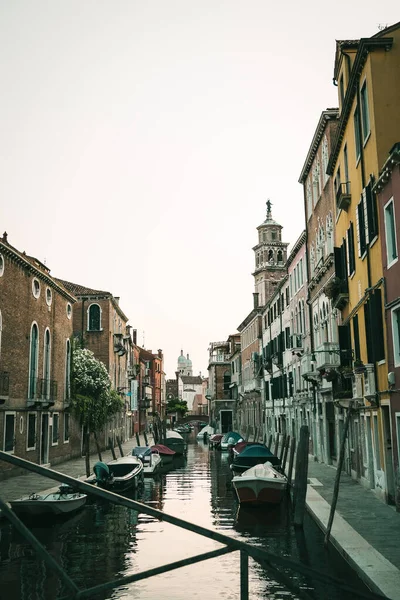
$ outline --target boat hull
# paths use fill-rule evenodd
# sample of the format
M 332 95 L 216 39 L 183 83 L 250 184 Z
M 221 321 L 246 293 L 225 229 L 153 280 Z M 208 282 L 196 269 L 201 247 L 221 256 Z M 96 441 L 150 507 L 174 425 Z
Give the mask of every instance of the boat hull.
M 286 483 L 279 483 L 281 482 L 271 483 L 273 482 L 267 484 L 261 481 L 253 481 L 249 482 L 234 482 L 233 486 L 235 490 L 240 504 L 254 505 L 269 504 L 279 504 L 283 499 L 286 489 Z
M 160 455 L 153 453 L 151 457 L 151 463 L 144 463 L 144 470 L 143 468 L 144 477 L 152 477 L 159 473 L 160 469 L 162 465 L 162 459 Z M 171 455 L 171 460 L 173 456 L 174 455 Z
M 46 496 L 35 496 L 23 498 L 10 502 L 12 509 L 17 515 L 24 516 L 56 516 L 70 514 L 82 508 L 86 502 L 87 495 L 83 494 L 73 494 L 63 498 L 58 494 L 49 494 Z

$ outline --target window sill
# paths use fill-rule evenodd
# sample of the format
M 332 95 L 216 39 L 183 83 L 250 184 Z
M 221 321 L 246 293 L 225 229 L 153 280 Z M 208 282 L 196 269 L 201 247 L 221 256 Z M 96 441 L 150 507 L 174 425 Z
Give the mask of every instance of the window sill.
M 375 244 L 378 239 L 378 235 L 375 235 L 371 242 L 369 244 L 369 248 L 370 248 Z
M 32 451 L 36 450 L 36 447 L 29 447 L 25 450 L 28 452 L 28 451 Z
M 356 168 L 357 168 L 360 162 L 361 158 L 361 154 L 360 153 L 357 157 L 356 155 Z
M 371 135 L 371 131 L 370 129 L 366 137 L 363 142 L 363 147 L 364 149 Z
M 64 440 L 63 443 L 64 444 L 68 444 L 69 442 L 69 438 L 68 440 Z
M 384 365 L 386 362 L 386 361 L 387 360 L 383 359 L 377 362 L 378 366 Z
M 388 263 L 386 269 L 388 270 L 394 265 L 398 262 L 398 257 L 391 261 L 393 262 Z

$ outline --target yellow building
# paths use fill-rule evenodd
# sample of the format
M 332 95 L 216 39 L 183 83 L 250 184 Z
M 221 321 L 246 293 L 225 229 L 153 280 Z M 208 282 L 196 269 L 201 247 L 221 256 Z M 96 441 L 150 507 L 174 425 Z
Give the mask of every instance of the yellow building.
M 379 32 L 370 38 L 337 42 L 335 59 L 334 82 L 338 86 L 339 106 L 339 121 L 326 173 L 333 176 L 336 197 L 335 262 L 336 278 L 330 291 L 334 306 L 342 312 L 343 326 L 340 333 L 341 350 L 352 349 L 354 374 L 352 381 L 353 406 L 358 407 L 351 419 L 348 449 L 349 469 L 352 475 L 365 485 L 373 489 L 384 499 L 390 501 L 394 498 L 394 478 L 391 453 L 387 440 L 391 437 L 386 346 L 386 335 L 384 313 L 384 281 L 379 237 L 380 227 L 375 195 L 372 187 L 391 148 L 400 138 L 400 22 Z

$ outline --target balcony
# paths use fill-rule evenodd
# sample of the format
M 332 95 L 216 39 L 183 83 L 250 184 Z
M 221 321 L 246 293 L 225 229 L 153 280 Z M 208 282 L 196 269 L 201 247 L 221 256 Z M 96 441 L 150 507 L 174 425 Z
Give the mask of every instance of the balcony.
M 43 378 L 32 377 L 30 381 L 28 393 L 28 405 L 39 405 L 44 407 L 48 407 L 54 404 L 57 399 L 58 389 L 58 385 L 57 381 Z
M 338 209 L 346 210 L 350 204 L 351 200 L 351 193 L 350 182 L 346 182 L 344 183 L 340 183 L 336 191 L 336 203 Z
M 341 310 L 345 307 L 349 299 L 348 282 L 347 278 L 345 279 L 340 279 L 339 277 L 335 277 L 329 281 L 324 290 L 326 295 L 332 302 L 332 307 Z
M 151 400 L 147 398 L 139 400 L 139 408 L 142 409 L 149 409 L 151 406 Z
M 339 344 L 330 342 L 325 342 L 317 348 L 315 352 L 316 364 L 316 369 L 319 370 L 324 371 L 331 368 L 336 368 L 340 366 Z
M 4 372 L 0 372 L 0 398 L 4 398 L 2 399 L 8 398 L 9 394 L 9 374 L 10 373 L 2 371 Z
M 214 363 L 219 363 L 224 362 L 229 363 L 230 361 L 230 354 L 226 354 L 220 353 L 222 354 L 214 354 L 210 355 L 209 360 L 209 364 Z

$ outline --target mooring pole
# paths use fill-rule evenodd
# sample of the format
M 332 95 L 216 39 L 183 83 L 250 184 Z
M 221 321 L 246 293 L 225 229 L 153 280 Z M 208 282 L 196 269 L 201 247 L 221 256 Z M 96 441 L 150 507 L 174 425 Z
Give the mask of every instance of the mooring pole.
M 120 453 L 121 457 L 125 456 L 124 455 L 121 443 L 119 436 L 117 436 L 116 439 L 117 443 Z
M 308 474 L 308 457 L 309 435 L 309 429 L 307 425 L 303 425 L 300 429 L 300 436 L 296 458 L 296 466 L 294 490 L 294 525 L 302 527 L 303 523 L 306 501 Z
M 114 448 L 112 442 L 111 437 L 107 438 L 109 439 L 109 447 L 111 451 L 113 458 L 113 460 L 116 460 L 116 456 Z
M 241 550 L 240 553 L 240 600 L 249 600 L 249 587 L 248 566 L 249 564 L 248 555 L 245 551 Z
M 352 411 L 352 407 L 353 403 L 350 402 L 344 426 L 342 437 L 338 462 L 335 479 L 332 501 L 327 527 L 324 540 L 324 545 L 327 546 L 328 545 L 335 512 L 338 496 L 339 491 L 340 479 L 344 461 L 345 449 L 346 442 Z

